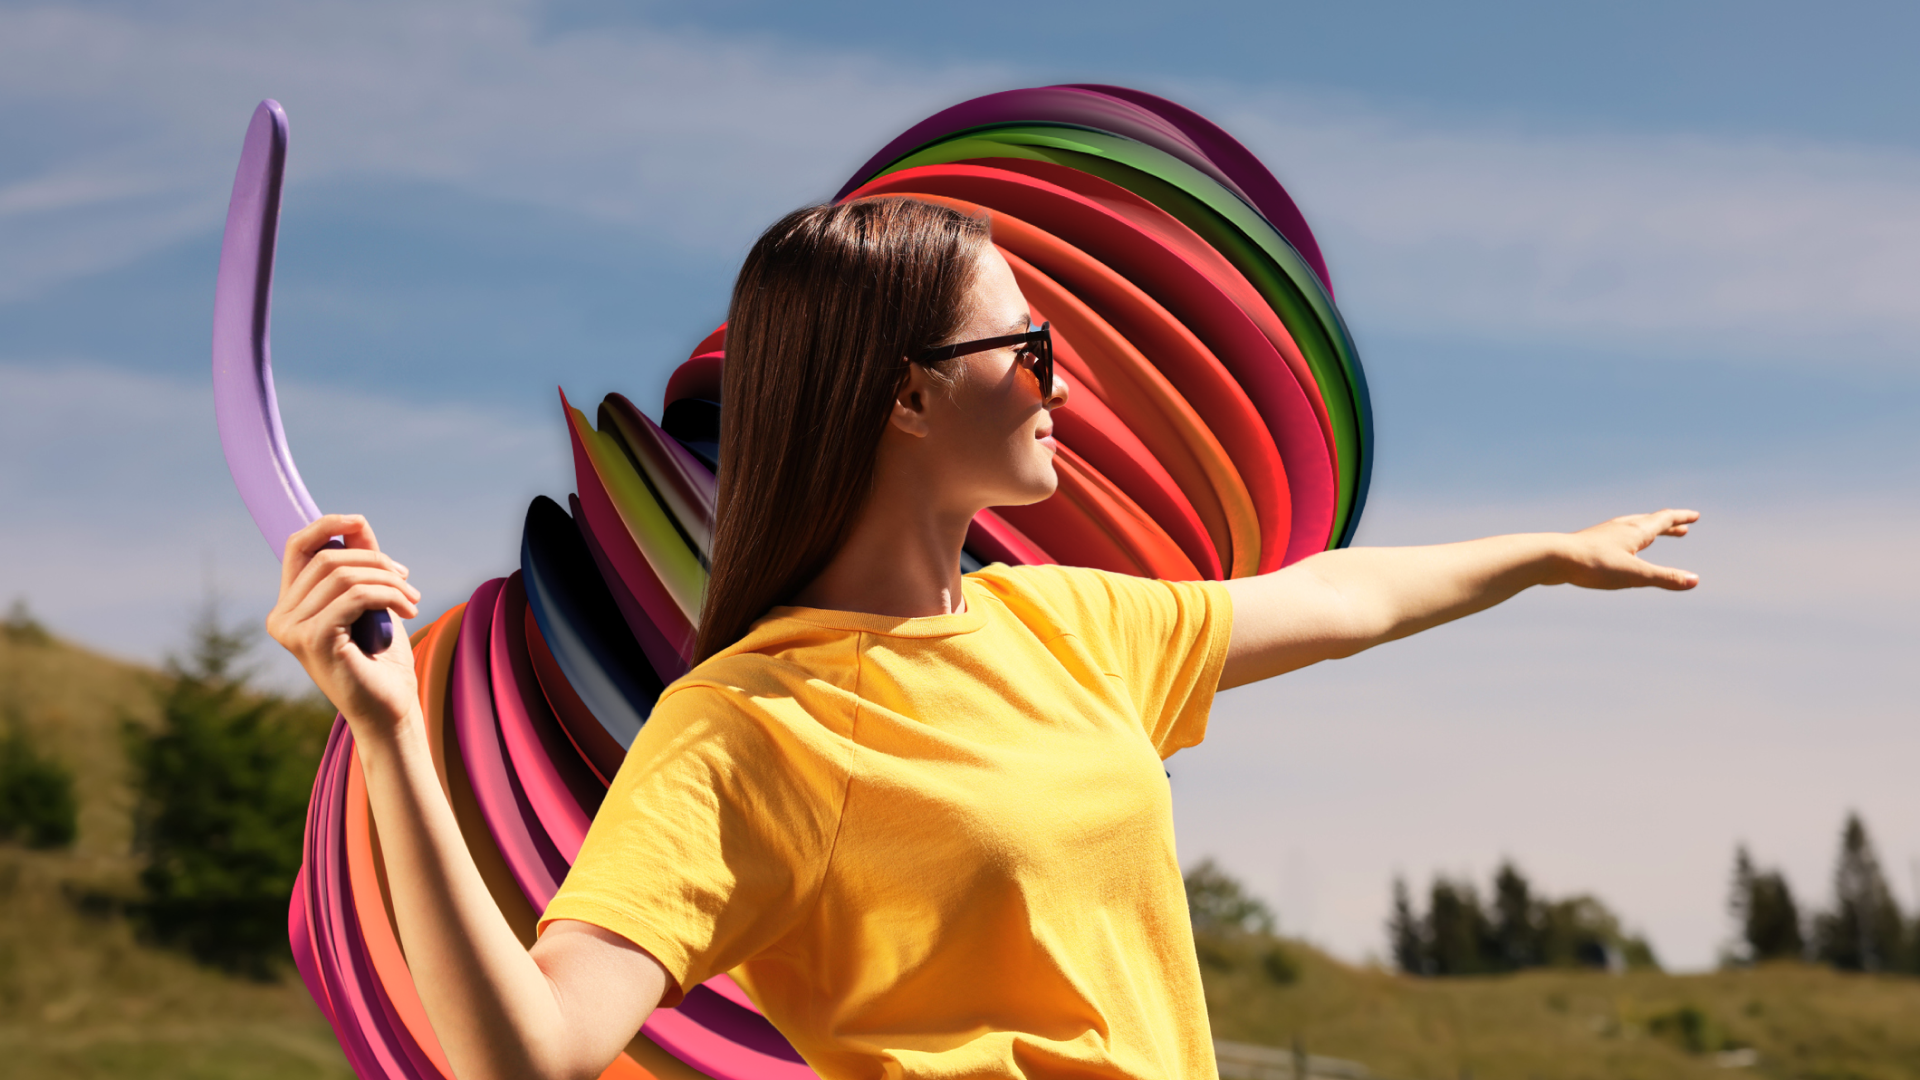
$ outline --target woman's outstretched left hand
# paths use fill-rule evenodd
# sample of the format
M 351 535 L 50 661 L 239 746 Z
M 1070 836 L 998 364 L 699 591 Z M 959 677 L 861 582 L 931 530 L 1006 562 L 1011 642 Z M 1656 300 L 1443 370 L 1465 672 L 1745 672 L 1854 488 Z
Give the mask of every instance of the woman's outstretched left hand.
M 1694 510 L 1666 509 L 1655 512 L 1618 517 L 1569 535 L 1565 555 L 1565 572 L 1559 581 L 1585 588 L 1612 590 L 1651 586 L 1677 591 L 1695 588 L 1700 579 L 1696 573 L 1654 564 L 1639 556 L 1661 536 L 1684 536 L 1701 515 Z

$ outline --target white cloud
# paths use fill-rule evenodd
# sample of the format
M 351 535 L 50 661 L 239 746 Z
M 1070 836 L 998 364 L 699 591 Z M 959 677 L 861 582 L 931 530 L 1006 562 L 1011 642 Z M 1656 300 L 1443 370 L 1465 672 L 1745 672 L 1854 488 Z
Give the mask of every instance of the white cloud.
M 1213 90 L 1218 115 L 1287 181 L 1318 228 L 1350 318 L 1369 328 L 1529 341 L 1548 335 L 1674 353 L 1754 357 L 1819 366 L 1910 365 L 1920 349 L 1920 156 L 1905 151 L 1770 140 L 1615 134 L 1552 134 L 1406 122 L 1375 114 L 1327 110 L 1286 99 L 1233 97 Z
M 0 9 L 0 95 L 50 149 L 0 179 L 0 300 L 127 261 L 180 237 L 217 228 L 245 115 L 259 97 L 281 98 L 293 117 L 292 194 L 336 176 L 441 182 L 480 195 L 562 209 L 708 251 L 739 249 L 778 212 L 830 192 L 874 147 L 922 116 L 971 94 L 1016 84 L 1020 73 L 995 66 L 938 70 L 810 44 L 731 40 L 685 28 L 551 32 L 534 0 L 427 0 L 347 3 L 221 3 L 109 10 Z M 1907 363 L 1920 347 L 1920 158 L 1907 151 L 1629 134 L 1544 134 L 1343 108 L 1240 83 L 1176 90 L 1244 138 L 1295 190 L 1325 239 L 1350 316 L 1361 329 L 1523 339 L 1554 333 L 1638 349 L 1841 365 Z
M 984 71 L 926 71 L 827 50 L 731 42 L 686 30 L 554 35 L 540 28 L 540 5 L 520 0 L 411 3 L 224 3 L 119 12 L 0 8 L 0 90 L 39 132 L 70 130 L 50 160 L 0 183 L 0 298 L 19 298 L 51 282 L 119 265 L 185 234 L 217 228 L 248 113 L 261 97 L 275 97 L 287 107 L 293 128 L 289 173 L 293 191 L 329 177 L 370 176 L 446 183 L 480 195 L 556 207 L 704 248 L 740 247 L 779 212 L 831 194 L 849 170 L 894 132 L 951 101 L 989 87 Z

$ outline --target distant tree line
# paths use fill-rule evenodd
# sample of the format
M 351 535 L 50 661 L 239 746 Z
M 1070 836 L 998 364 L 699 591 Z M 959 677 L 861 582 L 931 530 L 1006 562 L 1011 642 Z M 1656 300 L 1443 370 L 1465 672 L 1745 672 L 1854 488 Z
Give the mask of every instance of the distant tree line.
M 1419 910 L 1403 878 L 1395 878 L 1388 930 L 1392 958 L 1401 971 L 1417 976 L 1451 976 L 1504 973 L 1539 967 L 1658 968 L 1653 952 L 1644 938 L 1624 932 L 1616 915 L 1594 896 L 1578 895 L 1556 900 L 1537 893 L 1519 868 L 1508 860 L 1498 868 L 1485 899 L 1471 880 L 1436 876 L 1429 889 L 1425 911 Z
M 1518 867 L 1507 861 L 1497 871 L 1485 900 L 1471 881 L 1438 876 L 1432 881 L 1424 911 L 1414 901 L 1403 878 L 1395 878 L 1388 932 L 1392 960 L 1405 973 L 1423 976 L 1490 974 L 1540 967 L 1655 967 L 1653 952 L 1643 938 L 1623 932 L 1618 918 L 1592 895 L 1553 900 L 1537 895 Z M 1757 865 L 1744 843 L 1736 848 L 1729 900 L 1737 940 L 1725 959 L 1735 966 L 1783 960 L 1822 963 L 1843 971 L 1920 974 L 1920 910 L 1909 916 L 1898 904 L 1861 817 L 1852 812 L 1842 828 L 1830 909 L 1804 913 L 1782 871 Z
M 1850 813 L 1843 827 L 1833 882 L 1834 907 L 1804 916 L 1782 871 L 1756 866 L 1744 844 L 1736 848 L 1729 905 L 1737 930 L 1737 942 L 1729 961 L 1739 965 L 1786 959 L 1815 961 L 1846 971 L 1920 973 L 1920 912 L 1911 919 L 1902 912 L 1891 891 L 1863 821 L 1857 813 Z

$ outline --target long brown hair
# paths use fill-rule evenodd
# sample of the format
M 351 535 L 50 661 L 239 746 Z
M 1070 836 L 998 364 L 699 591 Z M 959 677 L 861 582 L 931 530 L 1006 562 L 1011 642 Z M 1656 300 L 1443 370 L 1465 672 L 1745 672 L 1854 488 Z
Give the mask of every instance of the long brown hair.
M 726 341 L 719 479 L 710 574 L 696 641 L 695 663 L 736 642 L 765 611 L 787 600 L 822 571 L 844 542 L 871 487 L 878 447 L 905 369 L 902 362 L 958 332 L 978 257 L 989 242 L 988 222 L 947 207 L 908 198 L 880 197 L 794 211 L 766 230 L 748 254 L 733 291 Z

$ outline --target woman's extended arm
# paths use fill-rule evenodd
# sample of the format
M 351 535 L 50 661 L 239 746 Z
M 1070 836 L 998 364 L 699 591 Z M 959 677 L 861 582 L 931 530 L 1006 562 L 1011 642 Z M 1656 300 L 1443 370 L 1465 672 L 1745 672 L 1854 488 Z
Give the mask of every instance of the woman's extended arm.
M 401 618 L 416 616 L 419 593 L 405 582 L 406 569 L 379 550 L 371 528 L 359 516 L 329 515 L 291 537 L 285 553 L 281 597 L 266 622 L 271 635 L 294 654 L 351 725 L 379 834 L 402 945 L 423 1005 L 454 1072 L 465 1080 L 499 1077 L 595 1077 L 616 1057 L 660 999 L 668 977 L 653 957 L 618 936 L 583 923 L 556 922 L 528 954 L 494 904 L 460 833 L 432 763 L 407 639 L 401 634 L 379 657 L 365 657 L 347 635 L 352 622 L 365 610 L 385 608 Z M 323 548 L 335 534 L 346 540 L 345 549 Z
M 1518 534 L 1436 546 L 1399 548 L 1354 548 L 1318 553 L 1278 572 L 1226 582 L 1234 605 L 1232 637 L 1220 687 L 1238 686 L 1329 659 L 1341 658 L 1491 607 L 1534 585 L 1572 584 L 1587 588 L 1616 589 L 1652 586 L 1681 591 L 1697 585 L 1697 575 L 1644 562 L 1637 554 L 1661 536 L 1684 536 L 1699 514 L 1688 509 L 1620 517 L 1573 534 Z

